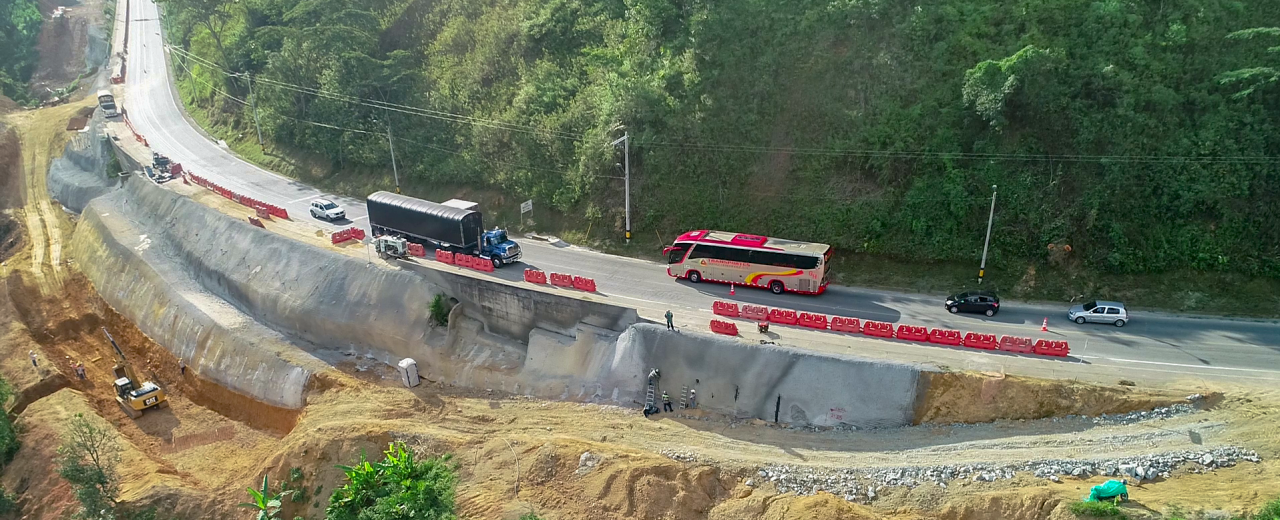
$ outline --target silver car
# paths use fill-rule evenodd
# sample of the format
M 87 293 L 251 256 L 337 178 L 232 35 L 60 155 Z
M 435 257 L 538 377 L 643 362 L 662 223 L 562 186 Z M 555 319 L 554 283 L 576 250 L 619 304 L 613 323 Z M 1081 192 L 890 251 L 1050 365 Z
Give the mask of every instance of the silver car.
M 1095 300 L 1071 307 L 1068 312 L 1068 318 L 1076 323 L 1081 324 L 1088 322 L 1113 324 L 1118 327 L 1123 327 L 1129 320 L 1126 308 L 1122 302 L 1100 301 Z

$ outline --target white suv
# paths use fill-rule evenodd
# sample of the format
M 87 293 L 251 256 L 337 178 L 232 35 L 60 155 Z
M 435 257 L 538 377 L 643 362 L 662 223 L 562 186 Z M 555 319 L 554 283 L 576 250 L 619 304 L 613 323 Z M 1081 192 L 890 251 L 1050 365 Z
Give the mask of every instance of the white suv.
M 1088 322 L 1113 324 L 1118 327 L 1123 327 L 1129 319 L 1124 303 L 1108 301 L 1091 301 L 1080 305 L 1073 306 L 1068 312 L 1069 319 L 1079 324 Z
M 340 220 L 345 218 L 345 211 L 338 205 L 326 199 L 318 199 L 311 202 L 310 207 L 310 214 L 315 218 L 331 221 Z

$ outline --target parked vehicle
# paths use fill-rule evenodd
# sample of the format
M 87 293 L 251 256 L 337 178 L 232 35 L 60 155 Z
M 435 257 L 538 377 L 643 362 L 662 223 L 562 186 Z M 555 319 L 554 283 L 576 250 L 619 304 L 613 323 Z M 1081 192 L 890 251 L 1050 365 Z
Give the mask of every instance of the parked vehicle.
M 107 90 L 100 90 L 97 94 L 98 103 L 100 108 L 103 112 L 104 117 L 111 118 L 118 116 L 119 114 L 117 106 L 114 101 L 113 95 Z
M 947 297 L 945 307 L 949 312 L 954 314 L 959 312 L 984 314 L 989 317 L 999 312 L 1000 305 L 998 296 L 994 292 L 988 291 L 968 291 Z
M 390 235 L 378 236 L 374 241 L 374 247 L 379 256 L 384 259 L 399 258 L 404 258 L 408 256 L 408 242 L 404 238 Z
M 425 247 L 478 256 L 490 260 L 496 268 L 519 261 L 522 256 L 521 247 L 509 238 L 506 231 L 496 228 L 488 231 L 484 230 L 482 214 L 474 209 L 479 205 L 472 202 L 455 200 L 439 203 L 384 191 L 379 191 L 370 195 L 366 202 L 373 236 L 391 235 L 403 237 L 410 242 L 421 244 Z
M 1087 322 L 1112 324 L 1118 327 L 1123 327 L 1129 320 L 1124 303 L 1108 301 L 1100 301 L 1096 300 L 1071 307 L 1068 312 L 1068 318 L 1078 324 L 1083 324 Z
M 340 220 L 345 218 L 345 210 L 338 205 L 326 199 L 316 199 L 311 202 L 310 207 L 310 214 L 315 218 L 330 221 Z

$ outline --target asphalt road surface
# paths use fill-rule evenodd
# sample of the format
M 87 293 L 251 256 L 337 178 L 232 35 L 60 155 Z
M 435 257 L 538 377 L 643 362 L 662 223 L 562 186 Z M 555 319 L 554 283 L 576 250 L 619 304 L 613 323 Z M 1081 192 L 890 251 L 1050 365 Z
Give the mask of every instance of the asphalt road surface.
M 951 315 L 942 308 L 942 295 L 921 295 L 833 286 L 822 296 L 776 295 L 757 289 L 739 289 L 730 297 L 728 285 L 694 284 L 669 278 L 662 264 L 603 254 L 561 243 L 521 240 L 527 266 L 593 277 L 600 291 L 616 303 L 644 308 L 646 317 L 658 309 L 671 309 L 677 313 L 706 312 L 714 300 L 720 299 L 858 318 L 987 333 L 1059 338 L 1070 342 L 1073 356 L 1090 363 L 1166 373 L 1171 379 L 1183 375 L 1197 375 L 1228 379 L 1280 381 L 1280 322 L 1189 317 L 1131 310 L 1131 322 L 1123 328 L 1097 324 L 1078 325 L 1066 320 L 1066 304 L 1049 306 L 1005 301 L 997 316 Z M 330 230 L 356 225 L 368 229 L 367 214 L 362 201 L 322 193 L 301 183 L 251 165 L 211 140 L 184 117 L 168 72 L 156 7 L 151 0 L 133 0 L 125 102 L 131 120 L 154 148 L 194 172 L 228 188 L 286 208 L 294 219 L 311 219 L 306 210 L 311 199 L 325 197 L 345 206 L 349 221 L 315 224 Z M 501 269 L 495 275 L 515 282 L 520 279 L 522 265 Z M 1039 331 L 1043 318 L 1049 319 L 1049 333 Z

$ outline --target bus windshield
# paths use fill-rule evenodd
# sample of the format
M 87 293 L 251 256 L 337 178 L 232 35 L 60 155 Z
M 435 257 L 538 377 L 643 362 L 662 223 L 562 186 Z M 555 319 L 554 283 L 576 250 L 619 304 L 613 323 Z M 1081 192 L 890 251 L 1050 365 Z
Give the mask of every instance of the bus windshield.
M 668 264 L 676 264 L 682 262 L 690 246 L 688 243 L 678 243 L 673 246 L 668 248 L 666 252 Z

